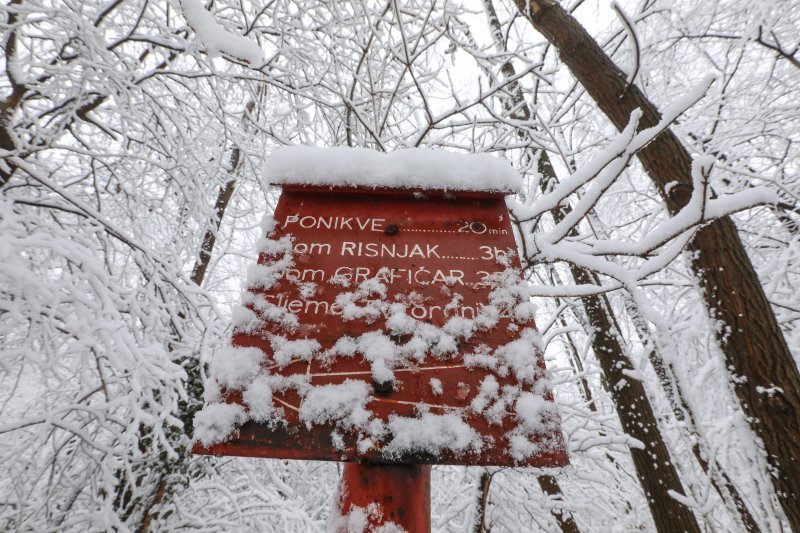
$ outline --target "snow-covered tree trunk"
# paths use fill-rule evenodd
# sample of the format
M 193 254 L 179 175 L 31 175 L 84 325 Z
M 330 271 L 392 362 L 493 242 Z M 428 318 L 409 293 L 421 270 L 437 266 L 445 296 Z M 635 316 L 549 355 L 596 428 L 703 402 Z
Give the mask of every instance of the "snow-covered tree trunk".
M 603 370 L 605 388 L 613 399 L 624 432 L 641 443 L 641 447 L 630 447 L 631 455 L 657 529 L 662 532 L 673 531 L 676 526 L 683 531 L 700 531 L 700 526 L 691 510 L 671 496 L 671 492 L 685 495 L 685 491 L 663 438 L 643 383 L 631 377 L 635 369 L 623 347 L 622 335 L 607 298 L 602 295 L 588 295 L 580 298 L 589 325 L 592 349 Z M 523 123 L 529 121 L 532 115 L 519 83 L 511 83 L 505 105 L 512 118 Z M 543 195 L 556 188 L 558 179 L 546 152 L 542 151 L 538 154 L 537 168 Z M 571 263 L 569 268 L 576 284 L 599 285 L 598 277 L 587 269 Z M 503 32 L 491 0 L 483 0 L 492 33 L 498 41 Z M 559 205 L 550 211 L 556 224 L 562 223 L 570 213 L 569 206 Z M 503 75 L 510 77 L 515 76 L 515 68 L 509 61 L 502 65 Z M 531 141 L 521 129 L 518 134 L 522 141 Z M 536 161 L 536 154 L 530 153 L 526 157 Z M 505 48 L 504 42 L 495 43 L 501 49 Z M 573 228 L 571 235 L 576 237 L 577 231 Z
M 800 530 L 800 440 L 783 438 L 785 434 L 800 435 L 800 374 L 756 273 L 744 249 L 732 220 L 727 217 L 713 222 L 699 230 L 688 248 L 695 253 L 693 267 L 698 277 L 709 312 L 721 323 L 717 338 L 726 358 L 733 386 L 743 410 L 752 421 L 751 427 L 763 444 L 778 498 L 789 522 L 795 530 Z M 603 51 L 580 24 L 554 0 L 516 0 L 519 11 L 558 49 L 562 60 L 617 128 L 623 129 L 636 108 L 643 112 L 641 127 L 648 128 L 660 121 L 660 113 Z M 688 199 L 685 190 L 692 187 L 690 155 L 673 133 L 665 131 L 639 153 L 639 158 L 672 213 L 679 211 Z M 681 186 L 669 188 L 675 181 Z

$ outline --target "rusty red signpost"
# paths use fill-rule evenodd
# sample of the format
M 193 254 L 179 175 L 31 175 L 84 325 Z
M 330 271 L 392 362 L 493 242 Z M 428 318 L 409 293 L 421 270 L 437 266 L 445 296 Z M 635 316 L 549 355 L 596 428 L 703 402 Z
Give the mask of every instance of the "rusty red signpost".
M 513 368 L 502 373 L 480 358 L 511 344 L 535 327 L 530 316 L 514 317 L 513 313 L 499 317 L 493 325 L 458 337 L 457 354 L 448 357 L 433 352 L 390 370 L 388 379 L 368 357 L 299 357 L 287 362 L 276 360 L 275 324 L 233 332 L 232 346 L 257 348 L 263 352 L 263 368 L 275 376 L 302 376 L 309 387 L 367 382 L 371 390 L 366 406 L 374 418 L 384 422 L 457 413 L 481 446 L 399 446 L 395 440 L 364 437 L 364 432 L 333 421 L 314 425 L 302 422 L 303 398 L 300 388 L 272 392 L 272 403 L 283 410 L 282 423 L 245 422 L 226 440 L 206 446 L 197 442 L 194 453 L 292 459 L 346 461 L 339 513 L 345 517 L 353 508 L 379 507 L 369 521 L 374 525 L 391 521 L 411 532 L 429 530 L 430 464 L 555 467 L 568 463 L 556 414 L 545 409 L 542 428 L 521 434 L 522 423 L 513 403 L 500 403 L 501 391 L 534 391 L 547 403 L 552 402 L 550 392 L 537 387 L 546 377 L 541 353 L 526 354 L 536 377 L 523 383 Z M 454 192 L 295 185 L 285 185 L 274 215 L 276 226 L 272 240 L 291 235 L 292 262 L 284 277 L 265 289 L 252 289 L 268 306 L 296 316 L 298 325 L 286 339 L 313 339 L 320 344 L 318 354 L 332 349 L 340 340 L 388 330 L 386 306 L 370 315 L 368 306 L 359 319 L 347 318 L 347 303 L 370 295 L 354 292 L 372 279 L 386 287 L 383 302 L 400 302 L 412 321 L 441 328 L 448 324 L 480 321 L 496 286 L 486 281 L 512 271 L 520 282 L 516 246 L 502 192 Z M 399 333 L 395 327 L 390 338 L 398 347 L 410 343 L 413 335 Z M 224 390 L 226 403 L 245 404 L 240 390 Z M 276 258 L 262 253 L 259 263 L 268 264 Z M 494 386 L 494 398 L 487 398 L 486 383 Z M 482 406 L 495 401 L 493 416 Z

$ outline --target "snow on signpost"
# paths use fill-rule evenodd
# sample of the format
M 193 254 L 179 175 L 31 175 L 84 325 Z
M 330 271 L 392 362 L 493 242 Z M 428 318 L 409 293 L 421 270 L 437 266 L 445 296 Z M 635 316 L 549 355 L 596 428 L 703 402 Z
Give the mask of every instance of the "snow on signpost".
M 320 149 L 295 147 L 282 149 L 267 162 L 266 180 L 284 187 L 273 219 L 266 219 L 258 264 L 250 269 L 243 306 L 234 313 L 234 333 L 229 347 L 216 353 L 211 369 L 214 387 L 206 391 L 207 406 L 196 416 L 196 453 L 299 459 L 362 461 L 378 463 L 555 466 L 566 464 L 567 458 L 533 319 L 535 310 L 522 277 L 504 196 L 520 186 L 509 164 L 488 156 L 468 156 L 421 150 L 407 150 L 385 155 L 361 149 Z

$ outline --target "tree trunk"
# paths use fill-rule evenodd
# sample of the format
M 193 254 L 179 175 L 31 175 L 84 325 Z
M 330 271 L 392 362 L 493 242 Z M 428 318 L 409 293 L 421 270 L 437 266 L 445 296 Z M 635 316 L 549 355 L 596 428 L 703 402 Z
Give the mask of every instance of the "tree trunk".
M 550 496 L 559 498 L 563 500 L 563 494 L 557 480 L 554 476 L 542 474 L 536 477 L 543 492 Z M 580 533 L 577 525 L 570 514 L 566 513 L 561 509 L 552 509 L 552 512 L 560 528 L 563 533 Z
M 700 532 L 700 527 L 692 511 L 670 496 L 669 491 L 685 495 L 678 473 L 671 461 L 667 447 L 663 440 L 652 408 L 642 383 L 628 375 L 634 369 L 622 346 L 621 334 L 612 313 L 611 307 L 605 296 L 586 296 L 581 298 L 592 333 L 592 347 L 603 371 L 606 388 L 614 401 L 619 419 L 625 433 L 642 442 L 643 448 L 631 448 L 632 459 L 658 531 L 665 533 L 677 530 L 688 532 Z M 528 121 L 532 115 L 524 99 L 519 84 L 512 84 L 505 107 L 516 120 Z M 542 177 L 540 185 L 545 191 L 555 185 L 557 178 L 546 153 L 542 151 L 538 163 L 538 170 Z M 483 0 L 495 44 L 500 48 L 504 48 L 499 21 L 491 0 Z M 571 273 L 577 283 L 597 283 L 597 278 L 592 272 L 572 264 Z M 551 214 L 557 223 L 564 219 L 569 211 L 568 207 L 560 206 L 552 210 Z M 504 76 L 511 77 L 515 74 L 513 65 L 507 61 L 501 69 Z M 525 141 L 526 133 L 518 130 L 518 136 Z
M 242 163 L 242 156 L 240 147 L 236 147 L 231 151 L 230 164 L 230 171 L 231 177 L 224 186 L 220 187 L 214 206 L 214 215 L 209 222 L 210 226 L 206 230 L 190 278 L 197 286 L 202 286 L 216 241 L 216 236 L 228 205 L 233 195 Z M 198 360 L 194 358 L 183 363 L 188 376 L 186 387 L 189 394 L 189 400 L 179 402 L 179 416 L 184 424 L 184 428 L 188 433 L 192 433 L 194 414 L 202 404 L 203 385 Z M 174 469 L 169 464 L 162 471 L 142 515 L 141 521 L 137 529 L 137 533 L 147 533 L 150 529 L 152 517 L 151 513 L 162 501 L 166 493 L 167 482 Z M 246 106 L 243 116 L 245 120 L 255 107 L 255 101 L 251 100 Z M 177 462 L 186 461 L 189 457 L 189 449 L 182 448 Z
M 12 90 L 11 94 L 4 100 L 0 101 L 0 150 L 14 152 L 16 147 L 10 130 L 14 113 L 26 91 L 25 86 L 15 80 L 10 68 L 6 66 L 6 74 Z M 13 10 L 9 10 L 6 20 L 6 27 L 11 29 L 4 44 L 5 60 L 7 65 L 16 60 L 15 56 L 17 39 L 16 32 L 13 28 L 17 21 L 17 15 Z M 0 165 L 0 190 L 6 185 L 17 167 L 8 162 L 4 156 Z M 10 0 L 9 6 L 18 5 L 21 0 Z
M 698 464 L 706 475 L 735 520 L 739 521 L 747 533 L 756 533 L 760 531 L 758 524 L 748 508 L 743 497 L 723 467 L 714 459 L 710 463 L 708 458 L 706 440 L 699 432 L 694 415 L 675 377 L 674 369 L 659 354 L 644 322 L 634 305 L 631 301 L 628 306 L 628 311 L 633 317 L 634 326 L 641 341 L 652 346 L 648 353 L 648 358 L 659 380 L 676 419 L 682 423 L 690 435 L 692 453 Z
M 695 253 L 692 265 L 698 277 L 709 312 L 725 326 L 718 329 L 717 338 L 732 377 L 731 382 L 754 432 L 763 442 L 777 496 L 793 530 L 800 531 L 800 374 L 757 276 L 730 218 L 726 217 L 715 221 L 700 229 L 688 247 Z M 626 125 L 633 110 L 639 108 L 643 113 L 639 128 L 653 127 L 659 120 L 659 112 L 634 84 L 628 85 L 624 74 L 574 18 L 553 0 L 515 0 L 519 10 L 559 51 L 561 59 L 619 130 Z M 667 193 L 667 185 L 674 180 L 686 187 L 691 187 L 691 156 L 671 131 L 666 130 L 637 155 L 673 214 L 680 209 L 686 199 Z
M 701 529 L 692 511 L 671 496 L 670 491 L 685 495 L 678 473 L 671 461 L 667 447 L 662 438 L 655 415 L 642 383 L 631 375 L 635 369 L 625 354 L 617 325 L 613 319 L 609 303 L 605 297 L 593 295 L 581 298 L 589 323 L 593 329 L 592 344 L 593 351 L 603 371 L 605 385 L 615 404 L 620 422 L 625 433 L 643 443 L 643 448 L 630 448 L 637 475 L 644 490 L 657 530 L 664 533 L 678 531 L 699 533 Z M 594 274 L 574 265 L 570 269 L 577 284 L 594 284 L 599 281 Z
M 644 491 L 657 530 L 662 533 L 700 531 L 700 527 L 692 511 L 671 496 L 668 491 L 685 494 L 678 474 L 670 458 L 668 449 L 661 435 L 655 415 L 642 382 L 629 376 L 635 369 L 624 351 L 621 333 L 612 311 L 610 304 L 605 296 L 597 295 L 580 297 L 592 332 L 592 349 L 603 371 L 605 387 L 613 399 L 621 425 L 626 434 L 642 442 L 645 448 L 631 448 L 631 453 L 638 478 Z M 541 185 L 546 191 L 557 178 L 546 154 L 542 151 L 537 167 L 542 177 Z M 570 265 L 571 273 L 577 284 L 599 284 L 599 280 L 593 272 L 575 265 Z M 557 224 L 567 216 L 569 207 L 559 206 L 550 212 Z
M 484 533 L 490 531 L 486 526 L 486 510 L 493 474 L 487 470 L 484 470 L 479 479 L 479 488 L 477 510 L 478 515 L 475 524 L 475 533 Z M 545 494 L 563 499 L 563 494 L 559 485 L 555 477 L 545 474 L 540 474 L 537 478 L 540 487 Z M 570 514 L 565 514 L 562 509 L 552 509 L 552 513 L 559 527 L 563 533 L 581 533 Z
M 638 335 L 643 343 L 650 341 L 652 347 L 648 352 L 648 360 L 651 362 L 676 419 L 684 423 L 692 441 L 692 452 L 698 464 L 730 511 L 734 520 L 738 520 L 748 533 L 756 533 L 761 530 L 747 507 L 743 498 L 733 482 L 722 467 L 716 461 L 711 465 L 705 455 L 703 448 L 704 438 L 697 432 L 695 418 L 675 379 L 674 371 L 658 352 L 636 309 L 629 309 Z M 541 184 L 543 190 L 551 190 L 557 179 L 546 152 L 541 152 L 538 168 L 543 178 Z M 569 206 L 560 206 L 550 212 L 556 223 L 560 223 L 570 212 Z M 589 270 L 581 269 L 586 279 L 594 279 L 597 285 L 599 281 Z M 609 323 L 616 322 L 611 315 L 604 319 Z M 596 329 L 597 325 L 590 322 L 591 328 Z M 606 302 L 607 312 L 612 311 Z
M 477 507 L 477 518 L 475 522 L 475 533 L 483 533 L 487 531 L 486 526 L 486 510 L 488 503 L 488 497 L 493 473 L 492 475 L 488 470 L 484 469 L 479 479 L 479 487 Z

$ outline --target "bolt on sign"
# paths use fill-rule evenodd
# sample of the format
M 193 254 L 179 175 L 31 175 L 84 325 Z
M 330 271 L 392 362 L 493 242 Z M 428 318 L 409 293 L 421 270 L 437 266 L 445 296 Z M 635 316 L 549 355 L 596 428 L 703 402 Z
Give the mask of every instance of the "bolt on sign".
M 285 184 L 274 215 L 265 223 L 258 264 L 250 269 L 243 306 L 234 313 L 234 331 L 229 347 L 218 352 L 212 365 L 213 387 L 206 391 L 207 406 L 197 415 L 194 452 L 203 454 L 384 463 L 547 466 L 560 466 L 568 462 L 540 348 L 527 283 L 522 279 L 508 212 L 501 192 L 449 192 L 414 189 Z

